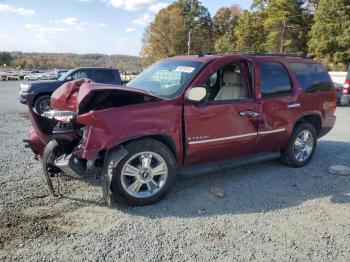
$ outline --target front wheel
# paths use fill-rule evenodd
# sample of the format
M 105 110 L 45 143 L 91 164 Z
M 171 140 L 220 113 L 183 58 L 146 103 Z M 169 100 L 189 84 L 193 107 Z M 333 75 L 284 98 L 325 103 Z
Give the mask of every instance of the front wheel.
M 51 108 L 50 99 L 51 99 L 49 95 L 43 95 L 45 96 L 41 96 L 35 100 L 34 107 L 37 114 L 41 115 L 46 112 L 50 110 L 51 110 Z
M 153 204 L 158 201 L 166 195 L 174 184 L 176 180 L 175 165 L 174 157 L 171 151 L 162 143 L 156 140 L 150 139 L 143 139 L 129 143 L 125 146 L 128 152 L 128 153 L 115 167 L 113 171 L 113 177 L 111 183 L 111 188 L 114 198 L 119 202 L 129 205 L 137 206 Z
M 312 158 L 315 152 L 317 143 L 317 133 L 315 129 L 311 124 L 307 123 L 302 123 L 296 127 L 286 148 L 282 152 L 282 161 L 288 165 L 292 167 L 302 167 L 308 164 Z

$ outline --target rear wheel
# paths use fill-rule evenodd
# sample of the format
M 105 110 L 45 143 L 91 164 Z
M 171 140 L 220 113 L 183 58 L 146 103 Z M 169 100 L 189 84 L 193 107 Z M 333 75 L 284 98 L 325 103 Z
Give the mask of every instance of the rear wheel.
M 149 139 L 144 139 L 129 143 L 126 147 L 128 153 L 117 165 L 114 170 L 112 179 L 111 188 L 113 195 L 117 201 L 129 205 L 137 206 L 153 204 L 158 201 L 166 195 L 176 181 L 175 162 L 172 152 L 163 144 L 157 140 Z
M 46 112 L 50 110 L 51 110 L 51 106 L 50 101 L 51 97 L 48 95 L 44 95 L 39 97 L 35 100 L 34 107 L 37 114 L 41 115 Z
M 295 167 L 302 167 L 306 165 L 312 158 L 315 152 L 317 143 L 317 133 L 315 129 L 311 124 L 307 123 L 301 123 L 296 127 L 286 148 L 282 152 L 282 158 L 283 162 L 290 166 Z

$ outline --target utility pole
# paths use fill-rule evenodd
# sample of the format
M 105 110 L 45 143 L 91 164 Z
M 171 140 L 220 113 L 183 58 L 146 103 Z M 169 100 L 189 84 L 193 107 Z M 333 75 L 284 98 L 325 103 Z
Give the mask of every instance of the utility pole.
M 192 30 L 194 29 L 190 28 L 189 30 L 188 37 L 188 55 L 190 55 L 191 51 L 191 46 L 192 34 Z
M 191 53 L 192 37 L 192 35 L 193 31 L 197 29 L 201 26 L 201 22 L 200 22 L 198 17 L 195 17 L 190 26 L 188 34 L 188 52 L 187 52 L 189 56 Z
M 283 26 L 282 37 L 280 49 L 280 53 L 283 53 L 284 51 L 284 43 L 285 39 L 286 23 L 286 19 L 284 19 L 283 22 Z

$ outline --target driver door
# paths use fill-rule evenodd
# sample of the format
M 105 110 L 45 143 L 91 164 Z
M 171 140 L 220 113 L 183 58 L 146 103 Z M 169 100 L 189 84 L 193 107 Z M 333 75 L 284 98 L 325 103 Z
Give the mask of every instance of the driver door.
M 238 61 L 227 61 L 224 67 L 222 60 L 214 63 L 201 74 L 207 74 L 206 87 L 208 95 L 206 101 L 198 104 L 188 101 L 185 102 L 184 111 L 186 146 L 185 153 L 185 164 L 189 165 L 213 162 L 232 158 L 251 154 L 256 152 L 256 147 L 257 131 L 261 118 L 260 106 L 255 102 L 253 89 L 248 80 L 248 75 L 243 64 Z M 232 88 L 236 90 L 242 89 L 241 97 L 231 92 Z M 222 93 L 229 94 L 223 96 Z M 229 76 L 233 76 L 231 80 Z

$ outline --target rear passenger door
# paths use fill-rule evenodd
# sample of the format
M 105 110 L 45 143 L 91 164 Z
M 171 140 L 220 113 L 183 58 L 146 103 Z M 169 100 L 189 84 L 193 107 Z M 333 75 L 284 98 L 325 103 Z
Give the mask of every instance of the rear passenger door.
M 289 140 L 294 124 L 300 116 L 300 103 L 297 98 L 298 88 L 297 86 L 293 85 L 293 76 L 286 64 L 279 61 L 262 60 L 258 64 L 256 71 L 258 81 L 258 90 L 260 90 L 261 107 L 262 115 L 262 121 L 258 131 L 257 143 L 257 147 L 262 151 L 276 150 L 285 146 Z

